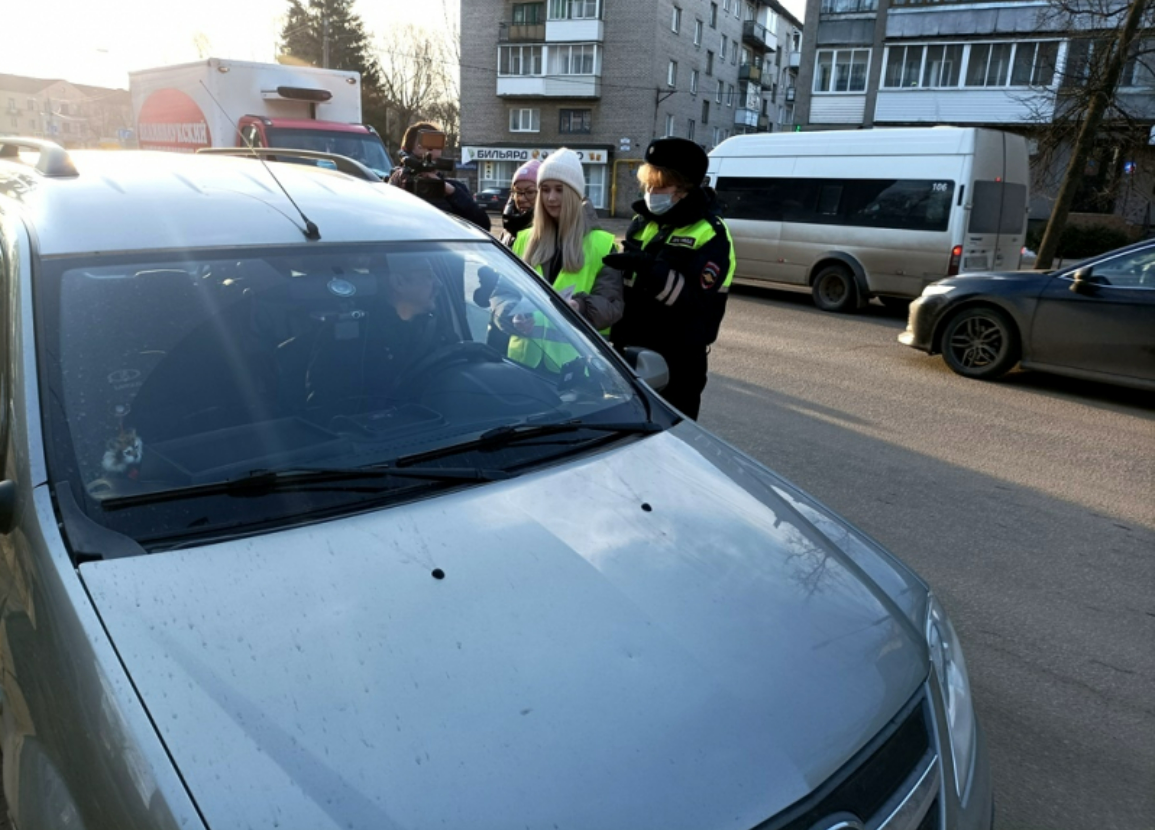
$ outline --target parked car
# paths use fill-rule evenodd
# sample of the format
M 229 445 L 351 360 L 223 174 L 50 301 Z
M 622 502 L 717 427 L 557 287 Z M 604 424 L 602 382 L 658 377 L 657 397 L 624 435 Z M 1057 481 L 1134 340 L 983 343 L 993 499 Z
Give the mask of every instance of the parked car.
M 980 379 L 996 379 L 1016 366 L 1143 389 L 1155 389 L 1155 240 L 1146 240 L 1055 271 L 970 274 L 945 279 L 929 285 L 910 307 L 907 329 L 899 337 L 899 342 L 933 355 L 941 353 L 948 366 L 960 375 Z
M 14 826 L 94 828 L 476 828 L 853 828 L 989 830 L 992 811 L 991 775 L 959 641 L 940 601 L 908 567 L 810 496 L 678 414 L 653 391 L 664 383 L 665 363 L 652 352 L 631 352 L 636 370 L 500 243 L 404 192 L 317 167 L 240 158 L 139 152 L 69 154 L 49 143 L 0 137 L 1 360 L 0 600 L 3 784 Z M 483 278 L 542 334 L 501 353 L 485 344 L 492 313 L 474 301 Z
M 477 204 L 487 210 L 499 212 L 503 210 L 510 196 L 510 187 L 489 187 L 483 189 L 477 194 L 476 199 Z

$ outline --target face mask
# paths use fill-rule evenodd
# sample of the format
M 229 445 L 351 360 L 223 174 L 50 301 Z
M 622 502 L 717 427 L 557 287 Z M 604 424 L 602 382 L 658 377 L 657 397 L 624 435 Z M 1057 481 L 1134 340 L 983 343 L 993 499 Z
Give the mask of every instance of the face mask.
M 646 193 L 644 198 L 648 210 L 655 215 L 661 215 L 667 212 L 673 207 L 674 203 L 672 194 L 664 194 Z

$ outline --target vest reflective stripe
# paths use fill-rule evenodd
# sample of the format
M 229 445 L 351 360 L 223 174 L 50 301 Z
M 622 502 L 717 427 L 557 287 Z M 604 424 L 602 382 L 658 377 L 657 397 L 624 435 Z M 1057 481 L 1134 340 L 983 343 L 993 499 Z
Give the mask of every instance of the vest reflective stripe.
M 708 219 L 704 218 L 690 225 L 677 228 L 665 236 L 667 240 L 674 237 L 689 237 L 694 239 L 693 250 L 698 250 L 717 235 L 717 231 Z M 725 293 L 729 291 L 736 268 L 736 258 L 733 254 L 733 241 L 728 228 L 723 221 L 718 221 L 726 235 L 731 253 L 728 271 L 722 284 L 719 288 L 719 293 Z M 636 240 L 642 244 L 643 248 L 649 245 L 658 235 L 660 231 L 660 226 L 651 220 L 642 229 Z M 688 247 L 679 245 L 670 247 Z
M 570 345 L 568 339 L 558 333 L 545 315 L 534 311 L 534 329 L 526 336 L 511 336 L 507 353 L 510 358 L 534 369 L 543 364 L 550 372 L 557 372 L 567 363 L 579 357 L 580 353 Z M 612 233 L 592 229 L 583 240 L 583 267 L 578 273 L 561 270 L 553 283 L 554 290 L 560 292 L 572 286 L 574 294 L 591 292 L 605 256 L 611 252 L 616 240 Z M 528 245 L 531 228 L 519 232 L 514 241 L 513 252 L 522 258 Z M 535 268 L 539 275 L 543 273 L 540 265 Z M 609 328 L 600 333 L 608 336 Z

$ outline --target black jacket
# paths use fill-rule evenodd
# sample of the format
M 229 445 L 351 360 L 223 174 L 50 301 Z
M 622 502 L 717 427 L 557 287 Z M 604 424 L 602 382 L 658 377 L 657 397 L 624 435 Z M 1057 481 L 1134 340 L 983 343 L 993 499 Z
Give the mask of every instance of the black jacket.
M 683 349 L 702 350 L 716 340 L 725 309 L 729 286 L 724 283 L 733 263 L 732 241 L 711 192 L 696 187 L 662 216 L 649 213 L 643 200 L 636 201 L 632 206 L 636 214 L 626 233 L 625 246 L 638 245 L 647 226 L 656 225 L 656 233 L 643 249 L 652 256 L 645 271 L 625 275 L 625 316 L 612 328 L 611 339 L 616 347 L 643 346 L 668 354 Z
M 490 219 L 486 211 L 477 205 L 468 187 L 459 180 L 445 178 L 443 181 L 455 188 L 452 195 L 426 201 L 446 213 L 466 219 L 483 230 L 490 231 L 491 227 Z M 404 187 L 404 182 L 410 175 L 402 165 L 393 170 L 389 180 L 391 184 Z M 403 151 L 402 156 L 408 155 Z

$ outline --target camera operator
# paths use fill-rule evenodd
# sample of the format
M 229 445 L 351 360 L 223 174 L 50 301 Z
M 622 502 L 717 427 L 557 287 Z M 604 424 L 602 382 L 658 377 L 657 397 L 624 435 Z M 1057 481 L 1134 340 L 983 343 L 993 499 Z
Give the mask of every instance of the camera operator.
M 467 186 L 461 181 L 444 178 L 444 171 L 453 169 L 453 161 L 449 159 L 441 160 L 446 135 L 431 123 L 417 123 L 408 127 L 403 137 L 401 150 L 402 164 L 392 171 L 389 182 L 419 196 L 445 212 L 464 218 L 486 231 L 490 231 L 490 221 L 487 213 L 476 204 Z

